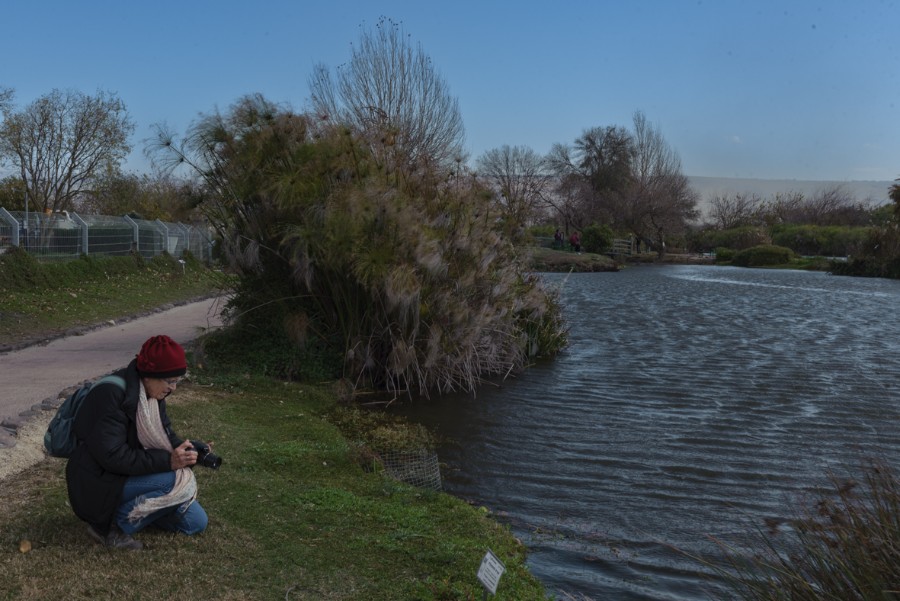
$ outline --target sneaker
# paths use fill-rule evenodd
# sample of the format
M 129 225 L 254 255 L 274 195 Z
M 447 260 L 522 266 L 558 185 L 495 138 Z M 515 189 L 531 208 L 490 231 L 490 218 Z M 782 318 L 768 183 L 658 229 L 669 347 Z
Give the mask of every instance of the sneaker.
M 109 548 L 118 549 L 139 550 L 143 548 L 143 544 L 129 535 L 121 531 L 113 525 L 108 534 L 104 536 L 97 531 L 89 524 L 87 530 L 89 535 L 97 542 Z

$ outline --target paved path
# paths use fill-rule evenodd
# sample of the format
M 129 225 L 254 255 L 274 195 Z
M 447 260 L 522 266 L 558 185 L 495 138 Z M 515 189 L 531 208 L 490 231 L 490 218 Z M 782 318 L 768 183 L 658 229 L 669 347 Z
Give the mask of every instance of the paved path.
M 93 379 L 125 366 L 134 358 L 145 340 L 153 335 L 166 334 L 180 343 L 186 343 L 208 330 L 222 325 L 219 314 L 224 302 L 218 298 L 183 305 L 129 321 L 94 330 L 85 334 L 57 339 L 43 345 L 34 346 L 0 355 L 0 422 L 20 419 L 21 415 L 49 398 L 55 399 L 61 391 L 89 379 Z

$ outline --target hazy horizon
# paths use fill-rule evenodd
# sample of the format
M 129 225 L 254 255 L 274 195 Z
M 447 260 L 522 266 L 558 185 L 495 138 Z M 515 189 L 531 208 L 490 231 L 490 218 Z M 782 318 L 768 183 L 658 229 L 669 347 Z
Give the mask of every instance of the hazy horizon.
M 895 181 L 863 180 L 848 181 L 830 180 L 766 179 L 758 178 L 732 178 L 697 176 L 687 176 L 692 186 L 700 195 L 699 207 L 704 214 L 708 211 L 710 200 L 718 195 L 754 194 L 763 198 L 768 198 L 780 193 L 800 192 L 806 196 L 811 196 L 822 190 L 835 186 L 839 186 L 850 194 L 855 201 L 867 203 L 877 206 L 890 203 L 889 190 Z

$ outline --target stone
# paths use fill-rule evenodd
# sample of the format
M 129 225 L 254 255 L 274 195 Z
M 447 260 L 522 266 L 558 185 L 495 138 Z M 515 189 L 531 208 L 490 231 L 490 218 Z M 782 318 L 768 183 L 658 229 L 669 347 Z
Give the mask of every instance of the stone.
M 27 422 L 28 418 L 20 415 L 19 416 L 7 417 L 0 421 L 0 425 L 4 428 L 13 432 L 17 432 L 19 428 Z
M 11 448 L 15 446 L 17 442 L 17 438 L 2 428 L 0 428 L 0 448 Z

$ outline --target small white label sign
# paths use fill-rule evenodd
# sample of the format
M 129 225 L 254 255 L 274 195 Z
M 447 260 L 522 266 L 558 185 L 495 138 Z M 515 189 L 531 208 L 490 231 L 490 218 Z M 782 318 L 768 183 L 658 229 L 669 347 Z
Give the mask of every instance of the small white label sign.
M 505 566 L 489 549 L 481 562 L 477 576 L 482 585 L 492 594 L 496 594 L 497 587 L 501 576 L 505 571 Z

